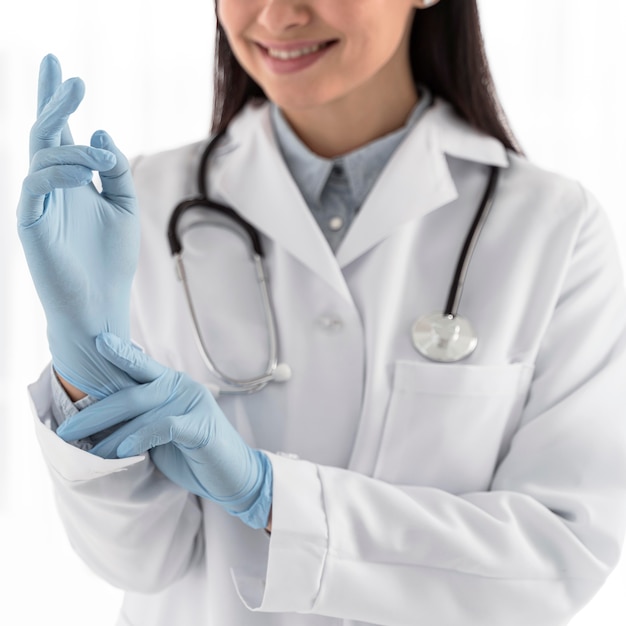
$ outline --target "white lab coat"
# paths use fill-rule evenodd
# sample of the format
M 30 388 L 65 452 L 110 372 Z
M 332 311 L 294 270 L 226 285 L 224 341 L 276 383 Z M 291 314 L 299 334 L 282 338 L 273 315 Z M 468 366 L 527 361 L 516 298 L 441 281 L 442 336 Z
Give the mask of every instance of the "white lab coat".
M 441 100 L 425 114 L 384 170 L 334 256 L 288 173 L 272 134 L 267 105 L 247 108 L 233 124 L 212 165 L 209 186 L 213 199 L 232 205 L 262 233 L 278 324 L 281 359 L 292 367 L 292 379 L 252 395 L 219 399 L 224 411 L 251 445 L 269 451 L 274 471 L 273 533 L 251 530 L 213 504 L 190 495 L 163 477 L 146 457 L 105 461 L 66 444 L 43 425 L 50 411 L 49 372 L 31 387 L 39 440 L 53 479 L 60 513 L 73 547 L 97 574 L 127 591 L 120 626 L 309 626 L 322 625 L 535 626 L 563 624 L 594 595 L 617 562 L 626 522 L 626 302 L 616 249 L 605 214 L 581 185 L 537 168 L 461 122 Z M 141 159 L 134 170 L 143 219 L 142 253 L 134 291 L 134 338 L 155 358 L 206 383 L 211 380 L 198 354 L 180 284 L 175 279 L 165 234 L 171 210 L 183 198 L 193 193 L 201 143 Z M 214 228 L 189 245 L 189 258 L 203 250 L 215 255 L 196 284 L 202 320 L 216 361 L 228 373 L 246 376 L 264 366 L 264 323 L 257 308 L 253 269 L 230 233 Z M 477 351 L 460 364 L 427 362 L 412 346 L 410 328 L 417 316 L 443 308 L 461 245 L 482 196 L 491 163 L 503 167 L 495 204 L 471 263 L 460 308 L 479 334 Z

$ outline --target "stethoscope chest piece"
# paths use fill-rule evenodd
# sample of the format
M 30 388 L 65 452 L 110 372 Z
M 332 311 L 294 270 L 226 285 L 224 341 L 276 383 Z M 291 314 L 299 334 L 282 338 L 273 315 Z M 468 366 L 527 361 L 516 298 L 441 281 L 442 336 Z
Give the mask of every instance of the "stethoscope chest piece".
M 470 323 L 462 317 L 438 312 L 419 318 L 412 327 L 412 338 L 414 346 L 418 352 L 428 359 L 439 362 L 454 362 L 464 359 L 472 353 L 478 344 L 478 339 Z

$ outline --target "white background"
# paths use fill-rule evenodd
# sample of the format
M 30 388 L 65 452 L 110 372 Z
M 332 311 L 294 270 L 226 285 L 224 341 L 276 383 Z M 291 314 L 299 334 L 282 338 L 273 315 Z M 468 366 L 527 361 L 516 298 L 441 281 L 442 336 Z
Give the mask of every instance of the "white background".
M 37 623 L 68 626 L 112 626 L 122 593 L 96 578 L 74 555 L 57 518 L 48 477 L 37 448 L 25 389 L 48 361 L 43 315 L 30 283 L 15 231 L 15 210 L 21 181 L 28 167 L 27 148 L 29 130 L 35 111 L 37 73 L 40 60 L 49 51 L 59 56 L 66 76 L 80 75 L 87 84 L 86 100 L 71 121 L 76 142 L 85 143 L 96 128 L 105 128 L 129 156 L 164 149 L 205 137 L 210 123 L 212 67 L 213 2 L 186 0 L 166 3 L 137 0 L 110 0 L 98 3 L 81 0 L 23 0 L 0 9 L 0 373 L 0 622 L 18 626 Z M 612 220 L 621 248 L 622 258 L 626 258 L 626 210 L 622 188 L 626 174 L 626 4 L 617 0 L 480 0 L 487 50 L 503 105 L 528 156 L 539 164 L 579 180 L 599 198 Z M 626 621 L 626 556 L 603 590 L 574 621 L 573 626 L 623 626 Z

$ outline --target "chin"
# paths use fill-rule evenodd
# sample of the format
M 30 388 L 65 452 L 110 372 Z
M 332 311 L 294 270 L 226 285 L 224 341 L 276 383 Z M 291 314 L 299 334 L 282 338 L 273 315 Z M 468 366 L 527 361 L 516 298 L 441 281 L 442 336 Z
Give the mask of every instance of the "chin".
M 302 90 L 287 94 L 283 91 L 279 92 L 275 92 L 265 91 L 269 99 L 277 105 L 281 110 L 298 112 L 302 113 L 316 109 L 321 109 L 331 104 L 335 99 L 330 94 L 312 93 Z

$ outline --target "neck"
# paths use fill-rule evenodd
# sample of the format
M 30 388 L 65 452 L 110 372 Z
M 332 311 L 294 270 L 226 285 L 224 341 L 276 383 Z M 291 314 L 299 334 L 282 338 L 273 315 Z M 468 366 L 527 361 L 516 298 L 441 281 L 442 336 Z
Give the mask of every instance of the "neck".
M 355 94 L 354 98 L 343 99 L 310 109 L 282 110 L 283 114 L 299 137 L 311 151 L 325 158 L 333 158 L 352 151 L 400 128 L 405 124 L 418 100 L 418 96 L 414 85 L 410 81 L 403 91 L 379 93 L 374 97 L 368 99 L 367 94 Z

